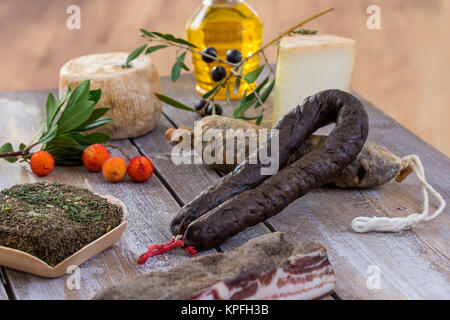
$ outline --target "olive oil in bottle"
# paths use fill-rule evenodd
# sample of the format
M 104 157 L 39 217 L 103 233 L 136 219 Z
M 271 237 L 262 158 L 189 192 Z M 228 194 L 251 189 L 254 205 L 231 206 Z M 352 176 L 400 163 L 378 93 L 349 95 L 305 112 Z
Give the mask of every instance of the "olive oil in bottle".
M 232 49 L 240 51 L 243 59 L 259 49 L 262 41 L 263 28 L 262 21 L 258 14 L 243 0 L 204 0 L 203 5 L 196 9 L 193 15 L 188 21 L 186 25 L 186 36 L 188 41 L 196 45 L 201 52 L 206 48 L 211 47 L 216 49 L 218 58 L 225 60 L 227 51 Z M 211 74 L 214 67 L 220 65 L 224 67 L 228 75 L 232 67 L 226 64 L 215 61 L 208 63 L 204 62 L 201 55 L 193 53 L 194 74 L 197 82 L 196 90 L 201 95 L 210 90 L 218 83 L 212 79 Z M 230 81 L 229 95 L 231 99 L 235 99 L 240 98 L 248 87 L 245 81 L 241 81 L 238 94 L 234 94 L 234 89 L 235 77 L 233 76 Z M 255 56 L 246 62 L 242 73 L 245 74 L 257 68 L 259 61 L 259 56 Z M 227 87 L 223 87 L 216 96 L 218 99 L 225 99 Z

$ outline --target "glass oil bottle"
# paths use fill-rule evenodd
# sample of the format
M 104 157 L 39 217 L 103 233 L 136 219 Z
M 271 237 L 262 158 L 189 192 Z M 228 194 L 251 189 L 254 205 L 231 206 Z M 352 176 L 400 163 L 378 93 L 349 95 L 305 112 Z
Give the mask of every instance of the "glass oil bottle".
M 262 21 L 258 14 L 244 0 L 204 0 L 202 5 L 196 9 L 193 15 L 186 23 L 186 36 L 188 41 L 196 45 L 201 52 L 208 47 L 214 47 L 217 51 L 217 57 L 226 61 L 226 52 L 231 49 L 239 50 L 244 58 L 250 55 L 260 47 L 262 41 L 263 31 L 263 26 Z M 221 65 L 226 68 L 227 76 L 233 67 L 217 61 L 209 63 L 204 62 L 200 54 L 192 53 L 194 69 L 194 73 L 197 83 L 196 90 L 201 95 L 210 90 L 217 84 L 211 77 L 211 73 L 214 66 Z M 220 90 L 216 96 L 217 99 L 225 99 L 227 89 L 231 99 L 237 99 L 241 97 L 248 86 L 243 80 L 236 95 L 234 91 L 235 78 L 233 75 L 229 83 L 229 88 L 226 86 Z M 258 67 L 259 61 L 259 56 L 254 56 L 245 63 L 243 71 L 244 75 Z

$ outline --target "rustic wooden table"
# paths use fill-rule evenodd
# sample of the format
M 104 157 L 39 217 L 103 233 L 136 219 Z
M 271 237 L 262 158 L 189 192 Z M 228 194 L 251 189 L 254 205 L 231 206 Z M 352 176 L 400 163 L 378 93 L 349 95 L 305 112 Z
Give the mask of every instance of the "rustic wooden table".
M 277 230 L 284 232 L 289 241 L 315 240 L 326 247 L 337 277 L 336 292 L 329 299 L 450 299 L 449 246 L 450 240 L 448 208 L 432 222 L 401 233 L 387 233 L 356 234 L 348 227 L 355 216 L 402 216 L 421 211 L 422 195 L 419 183 L 412 174 L 402 183 L 391 182 L 375 189 L 366 190 L 326 188 L 316 189 L 293 203 L 280 214 L 239 234 L 217 248 L 203 253 L 230 250 L 259 235 Z M 143 273 L 169 268 L 189 257 L 181 250 L 153 258 L 144 266 L 137 265 L 136 260 L 146 250 L 149 244 L 164 242 L 170 239 L 169 223 L 176 211 L 219 177 L 218 173 L 200 166 L 175 166 L 170 159 L 171 146 L 164 138 L 166 128 L 193 124 L 195 114 L 165 106 L 158 129 L 140 138 L 113 142 L 131 155 L 143 154 L 151 158 L 155 166 L 155 175 L 145 184 L 136 184 L 129 179 L 117 184 L 108 183 L 100 174 L 89 173 L 84 167 L 57 167 L 51 175 L 42 179 L 32 174 L 28 166 L 0 161 L 0 189 L 17 184 L 44 180 L 65 182 L 90 189 L 101 194 L 110 194 L 120 199 L 127 205 L 130 215 L 127 229 L 120 241 L 113 246 L 80 266 L 80 288 L 69 289 L 70 274 L 57 279 L 46 279 L 1 267 L 0 299 L 88 299 L 104 288 Z M 401 126 L 365 100 L 370 119 L 370 140 L 386 147 L 399 156 L 413 153 L 419 155 L 424 164 L 428 180 L 448 200 L 450 196 L 450 159 Z M 39 122 L 44 118 L 47 90 L 34 91 L 0 93 L 0 141 L 26 142 L 39 127 Z M 185 74 L 174 84 L 167 78 L 162 78 L 163 92 L 181 99 L 192 105 L 198 98 L 194 92 L 193 76 Z M 377 267 L 380 272 L 380 289 L 368 289 L 367 280 Z

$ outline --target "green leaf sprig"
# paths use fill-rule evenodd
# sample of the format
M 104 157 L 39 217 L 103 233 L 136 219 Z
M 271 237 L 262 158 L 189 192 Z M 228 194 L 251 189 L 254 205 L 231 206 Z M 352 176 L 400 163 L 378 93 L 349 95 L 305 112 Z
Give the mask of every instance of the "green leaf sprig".
M 313 30 L 309 29 L 300 28 L 298 29 L 297 29 L 291 32 L 291 34 L 296 34 L 313 35 L 318 33 L 318 31 L 317 30 Z
M 215 97 L 222 88 L 226 88 L 226 104 L 231 105 L 229 96 L 231 87 L 230 80 L 233 75 L 235 77 L 234 86 L 234 94 L 238 92 L 242 81 L 245 81 L 250 90 L 249 94 L 245 92 L 238 105 L 233 112 L 233 117 L 237 119 L 253 120 L 259 125 L 263 119 L 264 109 L 260 108 L 260 112 L 257 116 L 251 117 L 246 116 L 245 112 L 252 107 L 256 109 L 260 107 L 265 103 L 273 90 L 275 83 L 275 75 L 270 65 L 264 52 L 265 49 L 272 45 L 277 45 L 282 38 L 294 34 L 316 34 L 317 30 L 302 29 L 303 25 L 333 10 L 335 8 L 329 8 L 310 17 L 298 23 L 294 26 L 286 30 L 251 54 L 243 59 L 238 63 L 233 63 L 207 54 L 201 51 L 193 44 L 184 39 L 178 38 L 170 34 L 140 29 L 142 37 L 147 40 L 147 44 L 139 47 L 132 51 L 127 58 L 124 67 L 131 67 L 130 63 L 141 54 L 150 54 L 158 50 L 170 47 L 177 47 L 176 60 L 171 71 L 171 78 L 173 82 L 177 81 L 181 74 L 182 70 L 189 71 L 189 68 L 184 63 L 187 52 L 207 57 L 216 61 L 220 64 L 225 64 L 232 67 L 231 72 L 211 89 L 202 96 L 204 100 L 205 106 L 213 105 L 213 114 L 215 114 Z M 155 93 L 156 97 L 167 104 L 179 109 L 205 114 L 206 107 L 199 111 L 179 101 L 160 93 Z M 244 67 L 247 61 L 256 55 L 261 55 L 264 59 L 265 63 L 255 69 L 243 74 Z M 257 85 L 257 81 L 261 76 L 266 66 L 271 73 L 266 77 Z
M 63 97 L 58 102 L 53 94 L 49 92 L 46 103 L 46 119 L 42 123 L 40 128 L 29 144 L 20 143 L 18 151 L 14 151 L 11 143 L 5 143 L 0 148 L 0 157 L 10 162 L 22 161 L 28 161 L 32 155 L 31 151 L 36 145 L 41 145 L 41 149 L 50 153 L 54 158 L 57 165 L 77 165 L 81 164 L 81 157 L 82 153 L 87 146 L 98 143 L 102 144 L 107 142 L 110 138 L 107 134 L 100 132 L 85 134 L 83 132 L 97 128 L 111 122 L 113 119 L 103 117 L 110 108 L 94 108 L 101 96 L 101 89 L 90 90 L 90 81 L 86 80 L 79 85 L 73 90 L 68 86 Z

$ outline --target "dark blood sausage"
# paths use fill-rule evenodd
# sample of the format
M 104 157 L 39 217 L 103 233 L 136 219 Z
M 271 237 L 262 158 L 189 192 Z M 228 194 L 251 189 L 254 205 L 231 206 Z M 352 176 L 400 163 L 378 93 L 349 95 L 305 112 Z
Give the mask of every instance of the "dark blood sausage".
M 260 174 L 260 170 L 264 165 L 260 163 L 254 164 L 244 163 L 236 167 L 234 171 L 228 174 L 206 189 L 193 200 L 182 208 L 180 210 L 171 222 L 171 230 L 174 235 L 183 234 L 189 224 L 212 209 L 216 207 L 225 201 L 245 191 L 254 188 L 270 176 Z M 308 116 L 303 119 L 300 112 L 300 105 L 291 112 L 280 119 L 274 128 L 279 130 L 279 163 L 281 168 L 286 163 L 291 153 L 301 145 L 306 137 L 322 126 L 312 124 L 318 121 L 308 120 Z M 316 114 L 314 117 L 324 118 Z
M 351 94 L 337 90 L 326 90 L 305 99 L 304 103 L 279 120 L 276 127 L 280 128 L 280 164 L 285 162 L 291 153 L 295 151 L 304 140 L 318 128 L 332 122 L 336 121 L 336 126 L 322 145 L 267 179 L 255 178 L 249 173 L 242 178 L 253 181 L 265 180 L 261 183 L 248 190 L 239 189 L 238 195 L 229 196 L 233 190 L 228 184 L 230 178 L 239 178 L 243 169 L 250 171 L 257 166 L 239 167 L 231 174 L 217 183 L 214 188 L 218 193 L 219 199 L 214 203 L 223 202 L 191 222 L 184 233 L 184 241 L 186 245 L 201 248 L 210 248 L 215 246 L 248 227 L 263 221 L 280 212 L 292 202 L 306 193 L 327 183 L 338 174 L 354 160 L 360 152 L 366 140 L 368 133 L 368 117 L 361 102 Z M 260 176 L 259 172 L 252 171 L 253 175 Z M 203 203 L 197 197 L 193 202 Z M 207 193 L 199 198 L 212 196 Z
M 338 117 L 338 113 L 352 119 L 367 130 L 367 116 L 362 105 L 357 98 L 350 94 L 339 90 L 325 90 L 305 99 L 303 103 L 281 118 L 277 123 L 274 128 L 279 130 L 279 164 L 280 168 L 284 167 L 288 159 L 311 134 L 319 128 L 335 121 Z M 171 230 L 174 235 L 183 234 L 190 223 L 227 200 L 262 183 L 268 176 L 259 174 L 262 164 L 252 164 L 244 163 L 236 167 L 234 171 L 223 177 L 214 184 L 207 188 L 192 201 L 181 208 L 171 223 Z M 349 119 L 344 118 L 339 121 L 341 126 L 346 125 Z

